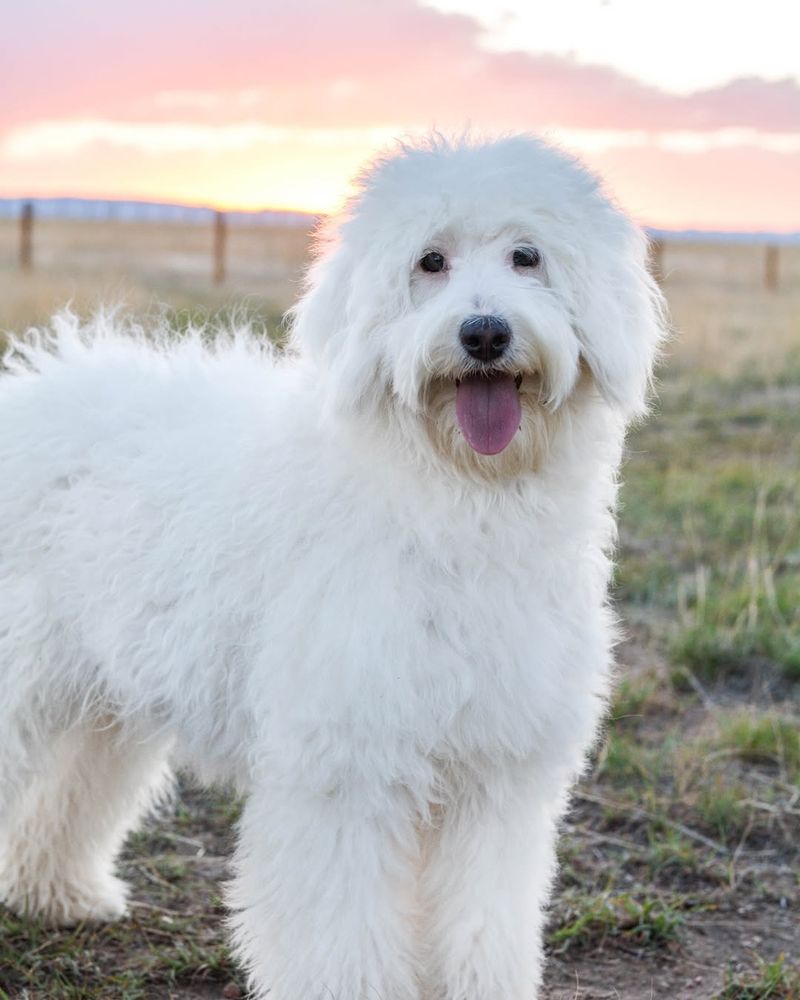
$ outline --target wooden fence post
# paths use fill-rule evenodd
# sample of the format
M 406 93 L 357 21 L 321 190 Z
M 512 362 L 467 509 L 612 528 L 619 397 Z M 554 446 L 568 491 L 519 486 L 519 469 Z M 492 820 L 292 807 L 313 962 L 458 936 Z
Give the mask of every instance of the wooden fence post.
M 653 238 L 650 242 L 650 270 L 653 277 L 659 284 L 663 282 L 664 278 L 664 257 L 665 243 L 663 239 L 659 238 Z
M 225 277 L 225 258 L 227 231 L 225 213 L 216 210 L 214 220 L 213 261 L 213 278 L 214 284 L 219 285 L 223 284 Z
M 767 245 L 765 253 L 765 262 L 764 283 L 766 290 L 774 292 L 778 290 L 779 284 L 779 247 L 776 245 Z
M 22 206 L 20 221 L 19 264 L 21 270 L 29 272 L 32 268 L 33 259 L 32 250 L 33 210 L 33 204 L 30 202 L 25 202 Z

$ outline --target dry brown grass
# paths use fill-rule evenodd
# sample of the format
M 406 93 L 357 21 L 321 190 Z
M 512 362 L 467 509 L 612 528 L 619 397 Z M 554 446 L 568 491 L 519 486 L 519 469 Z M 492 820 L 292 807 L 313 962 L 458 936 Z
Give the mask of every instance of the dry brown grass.
M 0 330 L 14 330 L 46 322 L 51 313 L 69 301 L 78 312 L 88 312 L 100 302 L 123 303 L 137 315 L 163 304 L 179 310 L 215 310 L 243 306 L 265 316 L 280 315 L 297 295 L 310 234 L 304 229 L 276 227 L 231 227 L 228 231 L 227 275 L 224 285 L 216 288 L 212 282 L 212 228 L 198 225 L 36 220 L 34 231 L 34 267 L 31 273 L 21 273 L 17 265 L 18 224 L 0 219 Z
M 721 377 L 738 376 L 753 365 L 764 376 L 779 377 L 787 357 L 800 349 L 800 246 L 780 247 L 780 282 L 778 291 L 771 292 L 764 289 L 765 248 L 760 245 L 728 245 L 696 243 L 668 243 L 664 255 L 665 289 L 676 335 L 667 355 L 680 367 L 698 368 Z

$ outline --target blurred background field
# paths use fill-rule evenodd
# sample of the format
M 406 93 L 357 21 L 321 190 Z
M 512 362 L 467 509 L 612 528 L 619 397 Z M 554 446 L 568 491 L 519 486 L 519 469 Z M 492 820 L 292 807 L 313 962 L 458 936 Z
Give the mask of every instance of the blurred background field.
M 623 477 L 615 599 L 627 633 L 619 651 L 619 680 L 603 740 L 575 797 L 562 846 L 562 867 L 550 925 L 546 993 L 548 1000 L 637 1000 L 668 996 L 676 1000 L 796 1000 L 800 995 L 800 663 L 800 245 L 780 246 L 777 289 L 765 288 L 765 247 L 760 243 L 666 242 L 659 265 L 675 331 L 659 374 L 660 383 L 652 417 L 631 433 Z M 122 866 L 137 888 L 132 918 L 114 927 L 53 934 L 5 915 L 0 940 L 0 996 L 7 999 L 243 997 L 242 978 L 226 951 L 219 894 L 238 805 L 225 792 L 203 794 L 183 783 L 177 810 L 132 838 Z M 303 227 L 238 227 L 228 231 L 225 281 L 212 283 L 212 231 L 196 225 L 37 220 L 31 271 L 19 271 L 17 222 L 0 221 L 0 331 L 41 323 L 68 300 L 79 313 L 114 300 L 142 318 L 167 306 L 180 328 L 184 318 L 244 309 L 279 337 L 281 315 L 297 295 L 311 233 Z
M 53 311 L 69 301 L 78 312 L 88 312 L 99 303 L 118 302 L 140 316 L 164 304 L 173 309 L 215 313 L 227 307 L 245 307 L 262 316 L 278 319 L 297 294 L 310 231 L 298 226 L 241 226 L 228 228 L 226 242 L 226 275 L 223 285 L 213 284 L 213 227 L 193 224 L 45 219 L 35 219 L 33 230 L 32 267 L 28 272 L 19 269 L 19 221 L 14 219 L 0 219 L 0 330 L 19 330 L 30 324 L 45 323 Z

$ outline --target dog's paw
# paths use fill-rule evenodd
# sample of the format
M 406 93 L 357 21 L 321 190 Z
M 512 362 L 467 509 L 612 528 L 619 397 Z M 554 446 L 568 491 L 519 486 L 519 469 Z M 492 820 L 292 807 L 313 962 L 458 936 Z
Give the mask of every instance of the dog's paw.
M 96 878 L 84 880 L 60 881 L 54 880 L 26 885 L 20 883 L 8 884 L 0 879 L 0 900 L 17 915 L 38 920 L 47 925 L 67 927 L 82 923 L 109 922 L 124 917 L 127 912 L 127 898 L 129 890 L 127 884 L 113 876 L 108 876 L 100 880 Z

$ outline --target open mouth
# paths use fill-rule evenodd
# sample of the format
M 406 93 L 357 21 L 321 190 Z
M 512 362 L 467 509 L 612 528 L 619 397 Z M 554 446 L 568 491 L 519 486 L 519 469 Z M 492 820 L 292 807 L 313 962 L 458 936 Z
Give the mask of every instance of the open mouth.
M 494 455 L 503 451 L 509 444 L 519 428 L 521 419 L 521 408 L 519 392 L 523 375 L 497 371 L 489 371 L 469 375 L 456 381 L 456 416 L 459 427 L 469 445 L 479 454 Z

